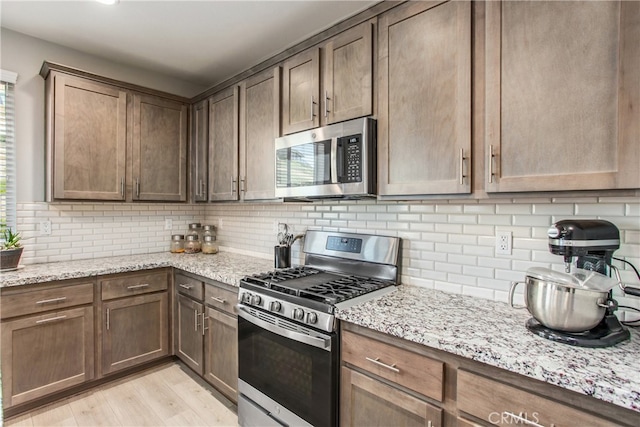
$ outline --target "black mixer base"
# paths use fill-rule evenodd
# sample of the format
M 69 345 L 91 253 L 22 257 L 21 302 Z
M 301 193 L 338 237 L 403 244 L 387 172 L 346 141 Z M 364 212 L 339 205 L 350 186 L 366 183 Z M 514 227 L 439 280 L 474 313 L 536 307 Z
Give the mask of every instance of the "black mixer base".
M 615 317 L 612 319 L 607 315 L 603 321 L 591 330 L 579 333 L 570 333 L 551 329 L 542 325 L 532 317 L 525 323 L 528 330 L 535 334 L 550 340 L 574 346 L 582 347 L 597 348 L 609 347 L 630 339 L 630 332 L 621 326 Z

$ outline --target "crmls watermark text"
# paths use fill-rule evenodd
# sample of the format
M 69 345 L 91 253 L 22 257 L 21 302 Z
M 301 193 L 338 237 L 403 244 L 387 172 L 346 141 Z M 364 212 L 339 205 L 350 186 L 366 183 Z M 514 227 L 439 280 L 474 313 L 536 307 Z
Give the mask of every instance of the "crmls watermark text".
M 489 414 L 488 421 L 493 424 L 497 424 L 502 425 L 502 424 L 525 425 L 533 426 L 538 425 L 539 421 L 538 413 L 536 412 L 529 413 L 521 412 L 517 414 L 505 411 L 503 412 L 493 412 Z

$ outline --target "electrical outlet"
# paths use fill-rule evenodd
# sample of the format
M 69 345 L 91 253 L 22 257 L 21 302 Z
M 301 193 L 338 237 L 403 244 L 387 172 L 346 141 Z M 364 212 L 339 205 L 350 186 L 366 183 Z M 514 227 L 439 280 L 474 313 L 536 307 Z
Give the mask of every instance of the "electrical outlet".
M 40 234 L 43 235 L 51 235 L 51 221 L 41 221 L 40 224 Z
M 512 233 L 508 231 L 498 231 L 496 234 L 496 242 L 495 253 L 505 255 L 512 255 Z
M 172 230 L 173 225 L 172 223 L 172 219 L 170 218 L 166 218 L 165 221 L 164 229 L 167 230 Z
M 219 218 L 218 221 L 218 230 L 222 230 L 223 226 L 223 222 L 222 218 Z

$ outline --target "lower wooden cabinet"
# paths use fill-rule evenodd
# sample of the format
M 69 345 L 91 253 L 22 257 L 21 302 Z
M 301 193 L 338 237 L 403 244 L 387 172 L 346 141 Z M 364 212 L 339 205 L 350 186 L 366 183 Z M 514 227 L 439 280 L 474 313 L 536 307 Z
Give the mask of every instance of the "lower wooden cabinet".
M 93 306 L 57 310 L 3 322 L 1 327 L 2 341 L 2 404 L 5 409 L 91 380 L 94 376 L 94 337 Z
M 236 317 L 210 307 L 206 307 L 206 316 L 208 319 L 208 328 L 205 335 L 205 351 L 204 378 L 234 402 L 237 402 L 238 366 L 237 326 L 238 322 Z
M 166 292 L 143 295 L 104 302 L 102 306 L 102 374 L 105 375 L 168 355 L 168 296 Z
M 341 425 L 345 427 L 370 426 L 405 426 L 440 427 L 442 423 L 442 409 L 415 397 L 400 389 L 347 367 L 341 367 L 341 413 L 340 417 Z
M 175 334 L 174 338 L 176 355 L 187 365 L 199 375 L 203 375 L 204 333 L 204 307 L 202 303 L 193 300 L 181 294 L 177 293 L 176 301 L 175 322 Z

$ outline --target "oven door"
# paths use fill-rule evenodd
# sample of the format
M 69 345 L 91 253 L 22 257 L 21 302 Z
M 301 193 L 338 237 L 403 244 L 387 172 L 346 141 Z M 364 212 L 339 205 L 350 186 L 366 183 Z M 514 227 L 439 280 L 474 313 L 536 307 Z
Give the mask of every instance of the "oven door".
M 307 329 L 286 319 L 240 304 L 238 312 L 238 343 L 239 379 L 269 399 L 314 426 L 337 426 L 338 382 L 338 341 L 336 333 L 329 334 Z M 267 408 L 262 408 L 269 416 L 278 419 L 281 415 Z M 255 402 L 260 401 L 252 396 L 247 396 Z M 283 420 L 283 424 L 290 424 L 290 420 Z M 239 414 L 240 419 L 245 414 Z

